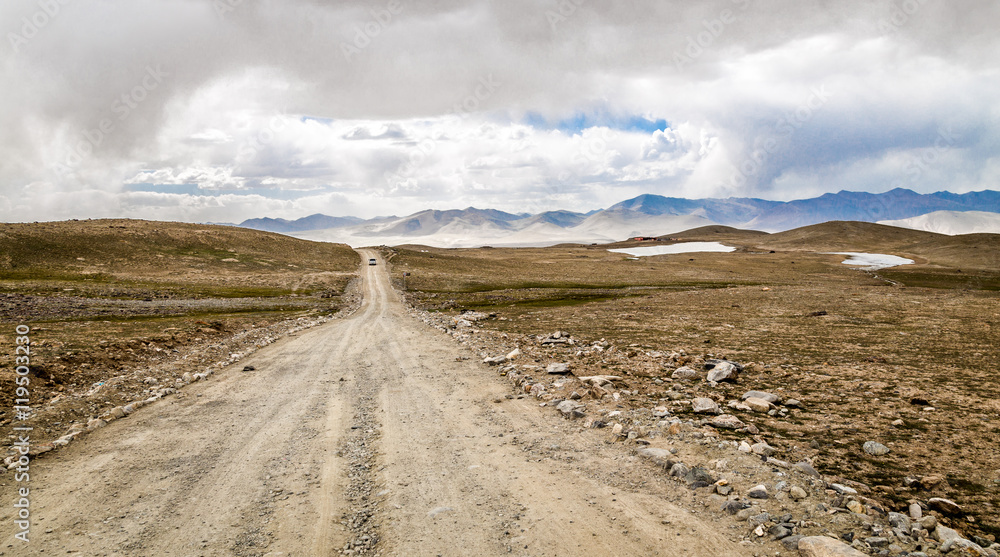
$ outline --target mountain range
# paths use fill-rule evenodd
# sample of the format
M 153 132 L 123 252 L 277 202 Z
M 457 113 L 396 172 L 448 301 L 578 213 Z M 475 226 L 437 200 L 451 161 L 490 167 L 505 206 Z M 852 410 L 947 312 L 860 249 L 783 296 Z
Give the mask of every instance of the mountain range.
M 879 194 L 843 191 L 825 194 L 819 197 L 785 202 L 751 198 L 733 198 L 685 199 L 646 194 L 620 202 L 606 209 L 585 213 L 550 211 L 537 214 L 514 214 L 492 209 L 426 210 L 402 217 L 381 217 L 365 220 L 354 217 L 333 217 L 317 214 L 295 220 L 260 218 L 245 221 L 238 226 L 283 233 L 312 240 L 343 242 L 354 246 L 373 245 L 423 244 L 441 247 L 506 246 L 542 246 L 568 242 L 587 243 L 606 243 L 636 236 L 661 236 L 693 228 L 719 224 L 738 228 L 777 232 L 829 221 L 879 222 L 910 228 L 932 229 L 937 222 L 949 229 L 945 233 L 963 229 L 963 213 L 974 211 L 988 215 L 1000 213 L 1000 192 L 989 190 L 959 194 L 944 192 L 921 194 L 906 189 L 898 188 Z M 948 216 L 914 221 L 912 227 L 908 219 L 942 211 Z M 994 218 L 978 214 L 975 222 L 998 222 Z M 976 231 L 989 231 L 976 226 Z

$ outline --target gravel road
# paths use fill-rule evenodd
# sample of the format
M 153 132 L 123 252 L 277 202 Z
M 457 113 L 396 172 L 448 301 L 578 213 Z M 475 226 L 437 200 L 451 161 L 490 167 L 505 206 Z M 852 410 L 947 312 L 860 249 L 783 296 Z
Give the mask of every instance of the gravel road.
M 362 258 L 379 258 L 379 266 L 363 266 L 364 303 L 353 315 L 281 340 L 241 362 L 256 369 L 244 372 L 235 366 L 77 440 L 73 444 L 31 464 L 31 542 L 14 539 L 13 507 L 15 484 L 11 473 L 0 476 L 2 555 L 252 556 L 369 555 L 750 555 L 750 548 L 731 541 L 712 511 L 695 513 L 682 503 L 686 489 L 654 478 L 654 472 L 619 446 L 585 451 L 595 441 L 579 425 L 539 409 L 534 398 L 507 398 L 511 387 L 448 337 L 411 317 L 390 285 L 383 261 L 375 251 L 362 250 Z

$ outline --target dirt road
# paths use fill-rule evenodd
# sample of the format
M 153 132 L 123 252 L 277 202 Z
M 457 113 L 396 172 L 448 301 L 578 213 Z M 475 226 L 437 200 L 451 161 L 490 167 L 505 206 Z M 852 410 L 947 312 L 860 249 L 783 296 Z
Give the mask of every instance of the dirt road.
M 608 445 L 596 434 L 537 406 L 535 398 L 507 399 L 511 387 L 447 337 L 408 316 L 380 263 L 363 269 L 365 301 L 355 315 L 281 340 L 240 363 L 257 368 L 243 373 L 237 365 L 76 441 L 69 446 L 32 463 L 30 543 L 13 539 L 14 475 L 1 475 L 3 555 L 271 555 L 675 555 L 750 555 L 750 549 L 730 541 L 716 509 L 695 513 L 669 501 L 691 496 L 618 445 Z M 363 260 L 379 255 L 364 250 Z

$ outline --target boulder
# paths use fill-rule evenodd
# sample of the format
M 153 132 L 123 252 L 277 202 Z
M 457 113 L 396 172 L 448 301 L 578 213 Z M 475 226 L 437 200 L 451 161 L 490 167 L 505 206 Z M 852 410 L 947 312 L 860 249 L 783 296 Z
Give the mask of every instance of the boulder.
M 726 361 L 718 361 L 718 363 L 712 364 L 706 363 L 706 367 L 710 369 L 705 381 L 712 382 L 737 382 L 738 375 L 740 371 L 734 363 Z
M 564 374 L 569 373 L 570 369 L 568 363 L 552 363 L 547 366 L 546 371 L 549 374 Z
M 694 380 L 698 379 L 699 375 L 697 371 L 687 366 L 682 366 L 674 371 L 671 375 L 671 378 L 677 380 Z
M 696 413 L 720 414 L 721 411 L 717 403 L 711 399 L 707 398 L 696 398 L 692 400 L 692 410 Z
M 738 430 L 747 427 L 747 425 L 736 417 L 728 414 L 724 414 L 712 418 L 710 422 L 707 423 L 712 426 L 721 429 L 725 429 Z
M 958 504 L 951 500 L 943 498 L 930 498 L 927 503 L 930 508 L 947 515 L 956 515 L 961 514 L 962 510 Z
M 571 418 L 577 418 L 585 416 L 584 408 L 585 408 L 583 404 L 570 400 L 564 400 L 557 405 L 556 409 L 566 417 Z
M 762 485 L 757 485 L 749 490 L 747 493 L 747 496 L 754 499 L 768 499 L 768 494 L 766 486 Z
M 890 451 L 890 449 L 884 445 L 875 441 L 868 441 L 863 444 L 863 448 L 864 452 L 870 455 L 875 456 L 882 456 L 888 454 Z
M 798 549 L 801 556 L 806 557 L 866 557 L 866 555 L 841 541 L 824 536 L 808 536 L 800 539 L 798 543 Z
M 773 404 L 777 404 L 781 400 L 779 396 L 772 393 L 760 391 L 752 390 L 747 392 L 742 396 L 742 400 L 746 400 L 752 398 L 762 399 L 769 403 Z
M 760 413 L 764 413 L 768 412 L 771 408 L 771 403 L 763 399 L 754 397 L 751 397 L 744 400 L 744 404 L 749 407 L 752 411 Z

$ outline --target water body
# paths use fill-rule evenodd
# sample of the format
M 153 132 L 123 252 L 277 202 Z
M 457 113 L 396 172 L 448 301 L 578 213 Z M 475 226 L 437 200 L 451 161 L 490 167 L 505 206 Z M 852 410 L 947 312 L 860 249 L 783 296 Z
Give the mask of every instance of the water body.
M 637 257 L 671 254 L 677 254 L 701 252 L 733 252 L 737 248 L 726 246 L 717 242 L 684 242 L 676 244 L 659 246 L 639 247 L 612 249 L 607 250 L 610 252 L 627 254 Z
M 833 254 L 850 256 L 841 263 L 848 265 L 857 266 L 863 269 L 868 270 L 878 270 L 903 265 L 913 264 L 914 260 L 892 255 L 884 254 L 861 253 L 855 252 L 833 252 Z

